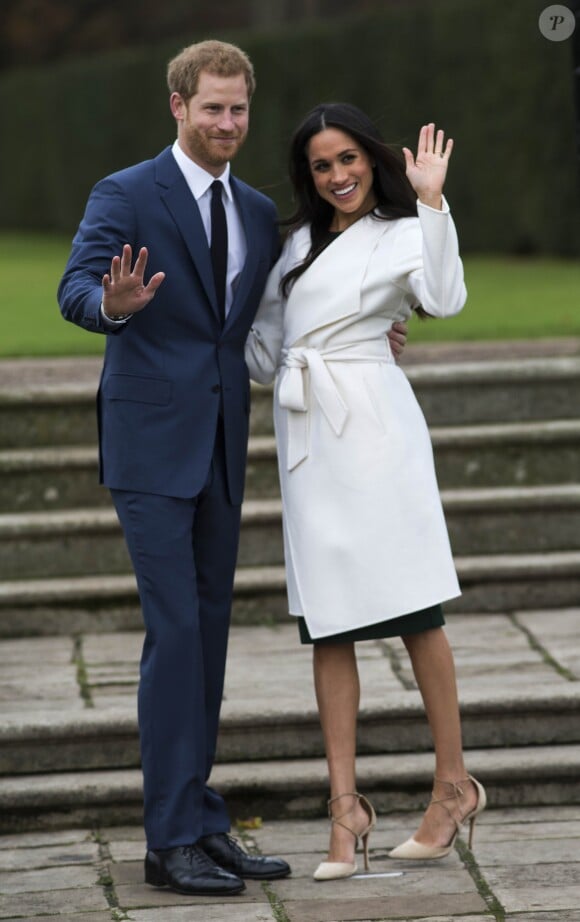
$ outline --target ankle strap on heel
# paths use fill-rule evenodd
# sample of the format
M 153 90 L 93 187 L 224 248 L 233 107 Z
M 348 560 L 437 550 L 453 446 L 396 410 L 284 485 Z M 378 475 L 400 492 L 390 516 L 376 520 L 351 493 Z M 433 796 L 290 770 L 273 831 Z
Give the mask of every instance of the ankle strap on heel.
M 454 794 L 449 796 L 460 796 L 464 794 L 464 792 L 460 785 L 471 781 L 470 775 L 455 781 L 450 781 L 438 778 L 437 776 L 434 776 L 434 781 L 451 787 L 453 788 Z
M 348 813 L 352 812 L 352 807 L 344 813 L 334 817 L 331 810 L 331 805 L 337 801 L 343 798 L 348 797 L 352 797 L 359 802 L 363 795 L 361 795 L 357 792 L 345 792 L 347 793 L 336 795 L 328 799 L 327 804 L 329 817 L 332 821 L 332 819 L 340 819 L 344 816 L 348 815 Z
M 446 797 L 436 798 L 432 795 L 431 804 L 441 806 L 450 816 L 459 831 L 465 819 L 460 808 L 459 811 L 460 820 L 455 818 L 446 804 L 446 801 L 456 801 L 459 807 L 460 797 L 464 795 L 464 789 L 460 786 L 472 780 L 470 776 L 454 781 L 450 781 L 438 778 L 434 775 L 434 781 L 440 784 L 444 784 L 453 789 L 451 793 Z
M 376 823 L 376 815 L 373 806 L 365 796 L 357 792 L 347 792 L 330 798 L 327 802 L 329 816 L 331 822 L 341 826 L 354 835 L 357 840 L 361 836 L 365 835 Z M 369 822 L 366 828 L 362 832 L 357 832 L 341 820 L 353 812 L 354 805 L 348 810 L 335 817 L 332 812 L 332 804 L 345 797 L 351 797 L 361 805 L 367 814 Z

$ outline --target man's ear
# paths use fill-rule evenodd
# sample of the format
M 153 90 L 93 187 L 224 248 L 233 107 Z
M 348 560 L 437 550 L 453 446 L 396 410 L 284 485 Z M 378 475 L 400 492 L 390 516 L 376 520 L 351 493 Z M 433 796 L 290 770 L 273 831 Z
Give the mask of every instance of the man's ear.
M 169 101 L 171 113 L 176 120 L 183 120 L 185 115 L 186 104 L 181 95 L 177 92 L 173 92 L 170 97 Z

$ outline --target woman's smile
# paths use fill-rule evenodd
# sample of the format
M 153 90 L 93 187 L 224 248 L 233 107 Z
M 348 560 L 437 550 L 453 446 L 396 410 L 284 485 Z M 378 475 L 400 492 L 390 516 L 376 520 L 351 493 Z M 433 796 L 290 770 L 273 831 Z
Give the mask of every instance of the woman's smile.
M 346 197 L 356 189 L 357 185 L 356 183 L 353 183 L 348 186 L 344 188 L 338 189 L 338 188 L 334 190 L 334 195 L 338 196 L 342 198 Z

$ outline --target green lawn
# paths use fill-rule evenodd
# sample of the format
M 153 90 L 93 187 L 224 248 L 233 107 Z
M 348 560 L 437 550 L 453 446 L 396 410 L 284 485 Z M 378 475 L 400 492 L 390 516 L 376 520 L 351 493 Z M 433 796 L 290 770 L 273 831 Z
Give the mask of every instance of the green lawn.
M 511 258 L 480 256 L 464 257 L 465 276 L 469 299 L 459 316 L 443 321 L 427 321 L 413 323 L 412 341 L 433 341 L 501 339 L 526 339 L 580 335 L 580 262 L 572 260 Z
M 413 321 L 411 331 L 412 342 L 580 336 L 580 262 L 551 259 L 524 259 L 472 256 L 464 259 L 469 298 L 465 309 L 459 316 L 448 321 Z M 56 302 L 56 289 L 69 252 L 70 241 L 66 238 L 32 234 L 0 234 L 0 270 L 2 309 L 0 356 L 61 355 L 100 354 L 106 337 L 88 333 L 62 320 Z
M 0 273 L 2 296 L 2 319 L 0 339 L 0 357 L 25 356 L 101 354 L 106 337 L 87 332 L 63 320 L 56 301 L 56 292 L 70 249 L 70 240 L 46 235 L 10 233 L 0 235 Z

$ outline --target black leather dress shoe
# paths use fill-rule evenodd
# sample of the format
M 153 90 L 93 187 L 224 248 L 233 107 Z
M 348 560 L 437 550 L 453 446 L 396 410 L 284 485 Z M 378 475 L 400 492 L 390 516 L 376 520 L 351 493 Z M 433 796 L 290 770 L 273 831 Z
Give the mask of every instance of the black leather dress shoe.
M 197 843 L 209 857 L 221 867 L 241 878 L 257 880 L 271 880 L 287 877 L 291 872 L 291 868 L 282 858 L 250 855 L 240 847 L 235 839 L 225 833 L 203 836 Z
M 207 896 L 220 895 L 232 895 L 242 892 L 245 888 L 244 882 L 238 877 L 219 866 L 197 845 L 191 845 L 162 850 L 148 850 L 145 859 L 145 882 L 156 887 L 168 887 L 178 893 L 189 895 L 203 895 Z

